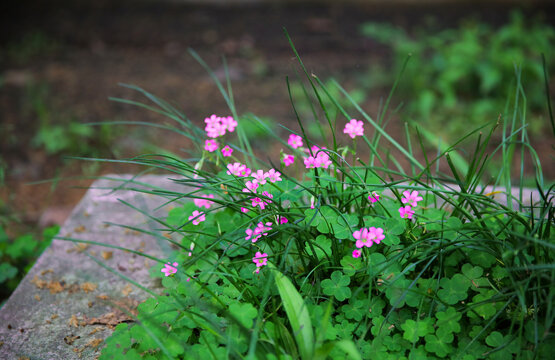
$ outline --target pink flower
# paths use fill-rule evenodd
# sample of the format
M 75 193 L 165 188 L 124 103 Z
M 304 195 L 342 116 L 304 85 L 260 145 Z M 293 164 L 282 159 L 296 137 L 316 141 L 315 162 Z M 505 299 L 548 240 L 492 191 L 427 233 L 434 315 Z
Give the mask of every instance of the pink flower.
M 271 199 L 273 198 L 273 195 L 267 192 L 268 191 L 263 191 L 261 195 L 270 199 L 260 199 L 262 198 L 257 197 L 252 199 L 251 202 L 253 207 L 259 206 L 262 210 L 265 209 L 265 208 L 267 204 L 272 203 Z
M 294 163 L 295 157 L 293 155 L 289 155 L 285 154 L 283 160 L 284 163 L 286 167 L 292 165 Z
M 273 199 L 273 195 L 271 194 L 267 191 L 263 191 L 261 195 L 266 196 L 264 197 L 270 198 L 264 200 L 268 203 L 272 203 L 272 201 L 270 200 L 268 199 L 272 199 Z
M 219 117 L 214 114 L 209 117 L 205 119 L 206 126 L 205 129 L 208 137 L 214 138 L 225 135 L 226 131 L 233 132 L 236 126 L 237 126 L 237 122 L 231 116 L 227 117 Z
M 273 228 L 271 227 L 272 223 L 271 222 L 267 222 L 266 224 L 259 222 L 256 227 L 252 231 L 249 227 L 245 232 L 247 236 L 245 238 L 247 241 L 250 240 L 254 243 L 262 236 L 267 236 L 269 231 Z
M 363 126 L 363 122 L 362 121 L 358 121 L 355 119 L 351 119 L 349 123 L 346 124 L 344 129 L 343 132 L 348 135 L 353 139 L 357 136 L 362 136 L 364 132 Z
M 368 196 L 368 200 L 372 203 L 378 202 L 379 200 L 379 196 L 376 192 L 372 192 L 372 194 Z
M 254 244 L 262 235 L 256 232 L 256 228 L 253 230 L 249 228 L 245 231 L 246 235 L 245 240 L 249 241 L 250 239 Z
M 197 225 L 201 222 L 205 221 L 205 216 L 204 212 L 200 212 L 197 210 L 196 209 L 188 219 L 189 220 L 195 225 Z
M 316 207 L 314 205 L 315 199 L 312 195 L 311 200 L 310 208 L 313 209 Z
M 233 132 L 235 128 L 238 124 L 237 121 L 235 121 L 233 117 L 229 116 L 227 117 L 222 117 L 220 120 L 222 125 L 227 131 L 232 132 Z
M 171 265 L 169 261 L 168 263 L 164 265 L 166 267 L 163 269 L 161 269 L 161 272 L 165 274 L 166 277 L 176 273 L 178 264 L 179 263 L 175 262 L 172 264 Z
M 315 158 L 311 156 L 303 159 L 306 168 L 315 168 Z
M 250 211 L 250 210 L 244 207 L 240 207 L 242 208 L 240 209 L 242 213 L 246 213 Z
M 359 250 L 353 250 L 352 254 L 353 258 L 359 258 L 361 255 L 361 251 Z
M 370 227 L 369 230 L 369 232 L 373 233 L 373 235 L 372 239 L 375 244 L 380 244 L 381 240 L 382 240 L 386 237 L 385 236 L 383 233 L 383 229 L 381 228 Z
M 324 151 L 326 148 L 319 148 L 318 146 L 314 146 L 311 148 L 313 156 L 309 156 L 306 158 L 304 158 L 305 168 L 327 168 L 333 163 L 330 159 L 328 154 Z
M 198 199 L 196 198 L 193 200 L 195 205 L 198 207 L 204 207 L 207 209 L 209 209 L 213 203 L 213 202 L 208 200 L 202 199 Z M 202 195 L 203 198 L 209 199 L 210 198 L 211 199 L 215 198 L 214 197 L 213 193 L 208 195 Z
M 251 174 L 252 177 L 256 179 L 256 180 L 259 184 L 264 185 L 266 182 L 266 178 L 265 174 L 263 170 L 257 170 L 256 172 Z
M 262 201 L 262 199 L 258 197 L 251 199 L 251 203 L 252 207 L 254 207 L 258 206 L 263 210 L 264 210 L 266 205 L 264 201 Z
M 271 225 L 273 224 L 270 222 L 265 223 L 259 222 L 255 231 L 262 234 L 262 235 L 267 236 L 269 231 L 272 229 Z
M 234 162 L 236 163 L 226 165 L 228 170 L 227 173 L 228 175 L 232 175 L 232 174 L 239 177 L 245 177 L 251 174 L 251 169 L 247 168 L 246 165 L 244 165 L 238 162 Z
M 213 152 L 218 149 L 219 145 L 217 141 L 212 139 L 213 140 L 206 140 L 205 142 L 205 146 L 204 148 L 206 151 Z
M 269 179 L 267 180 L 271 182 L 273 183 L 277 182 L 282 181 L 280 172 L 277 171 L 273 169 L 271 169 L 266 173 L 265 172 L 264 177 Z
M 357 240 L 355 244 L 357 248 L 361 248 L 365 246 L 367 247 L 371 247 L 372 245 L 372 240 L 369 239 L 369 230 L 366 228 L 360 228 L 362 229 L 356 231 L 353 233 L 353 237 Z
M 257 252 L 253 258 L 253 261 L 256 265 L 257 266 L 256 273 L 259 273 L 260 269 L 260 267 L 267 265 L 267 259 L 268 255 L 267 253 L 263 253 Z
M 256 179 L 252 181 L 247 181 L 245 184 L 246 188 L 241 191 L 246 192 L 256 193 L 257 190 L 259 186 L 259 185 Z
M 277 218 L 277 223 L 279 224 L 283 224 L 288 223 L 288 219 L 286 217 L 278 215 Z
M 303 142 L 302 137 L 299 136 L 294 134 L 290 134 L 288 141 L 288 144 L 295 149 L 303 146 Z
M 222 153 L 224 157 L 228 157 L 232 155 L 233 149 L 231 148 L 227 145 L 222 149 Z
M 411 206 L 415 207 L 417 206 L 417 202 L 423 200 L 423 198 L 419 196 L 418 191 L 414 190 L 416 191 L 409 192 L 411 191 L 404 191 L 403 193 L 404 197 L 401 200 L 403 204 L 408 204 Z
M 413 214 L 414 216 L 415 211 L 412 210 L 411 207 L 407 205 L 407 206 L 399 208 L 399 210 L 401 218 L 405 218 L 412 219 Z
M 226 130 L 224 126 L 222 126 L 221 122 L 221 118 L 214 114 L 207 118 L 205 120 L 206 125 L 205 130 L 206 132 L 208 137 L 215 138 L 224 135 Z
M 357 248 L 361 248 L 365 246 L 370 248 L 374 243 L 378 244 L 386 237 L 383 233 L 383 229 L 381 228 L 369 227 L 371 228 L 362 228 L 358 230 L 353 233 L 353 237 L 357 240 L 355 244 Z

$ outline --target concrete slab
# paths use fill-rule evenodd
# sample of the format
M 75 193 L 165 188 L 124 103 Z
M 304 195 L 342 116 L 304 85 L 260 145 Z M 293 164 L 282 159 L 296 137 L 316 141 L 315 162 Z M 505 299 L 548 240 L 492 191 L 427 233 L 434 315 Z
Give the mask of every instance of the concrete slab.
M 96 263 L 88 254 L 102 261 L 113 269 L 151 289 L 156 289 L 158 285 L 149 277 L 148 270 L 155 262 L 135 254 L 94 245 L 77 244 L 61 240 L 55 240 L 39 259 L 0 311 L 0 359 L 65 359 L 95 359 L 100 353 L 104 339 L 110 335 L 114 326 L 121 322 L 131 321 L 128 313 L 134 313 L 137 304 L 147 298 L 148 294 Z M 113 225 L 107 225 L 106 222 L 128 225 L 144 229 L 154 228 L 154 224 L 139 212 L 121 203 L 121 199 L 143 210 L 151 212 L 165 201 L 162 197 L 122 189 L 114 192 L 109 190 L 123 184 L 121 180 L 101 180 L 95 181 L 59 232 L 61 236 L 112 244 L 164 258 L 164 252 L 170 250 L 167 244 L 151 236 Z M 176 190 L 183 190 L 183 186 L 173 183 L 164 176 L 143 176 L 136 181 Z M 167 208 L 158 209 L 159 214 L 167 213 Z M 123 187 L 140 187 L 135 184 L 128 184 Z M 116 175 L 107 177 L 122 178 Z M 128 179 L 132 176 L 122 176 Z

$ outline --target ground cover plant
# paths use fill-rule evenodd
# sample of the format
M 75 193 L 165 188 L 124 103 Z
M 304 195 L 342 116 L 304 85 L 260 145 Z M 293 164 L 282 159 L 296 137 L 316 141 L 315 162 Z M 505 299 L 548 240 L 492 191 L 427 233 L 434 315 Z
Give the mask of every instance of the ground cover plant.
M 202 128 L 168 103 L 134 86 L 151 104 L 120 100 L 165 115 L 177 125 L 167 127 L 195 143 L 188 158 L 171 154 L 138 156 L 124 162 L 171 172 L 184 189 L 181 193 L 160 189 L 136 190 L 165 197 L 173 208 L 166 217 L 156 218 L 159 231 L 148 234 L 170 241 L 175 250 L 152 269 L 152 275 L 162 278 L 163 294 L 144 289 L 154 296 L 139 306 L 136 324 L 118 324 L 99 359 L 214 359 L 237 358 L 260 359 L 472 359 L 547 358 L 555 340 L 553 333 L 554 228 L 553 187 L 544 182 L 541 165 L 528 140 L 522 88 L 516 81 L 511 113 L 465 136 L 461 141 L 472 139 L 476 142 L 474 153 L 465 159 L 456 153 L 459 142 L 419 161 L 415 152 L 425 149 L 417 127 L 413 129 L 419 144 L 403 146 L 383 128 L 389 98 L 375 120 L 351 100 L 356 114 L 348 113 L 334 97 L 330 87 L 352 100 L 337 82 L 324 83 L 307 72 L 295 50 L 301 68 L 320 107 L 329 139 L 308 134 L 300 117 L 298 130 L 286 129 L 282 138 L 260 120 L 259 125 L 284 146 L 280 155 L 258 158 L 243 127 L 245 116 L 236 112 L 230 83 L 221 83 L 195 52 L 191 52 L 210 73 L 229 106 L 230 114 L 207 114 Z M 523 198 L 522 169 L 526 160 L 535 162 L 538 201 Z M 484 169 L 495 155 L 502 157 L 503 167 L 496 178 L 483 179 Z M 501 130 L 502 141 L 493 154 L 485 152 L 495 130 Z M 504 191 L 485 192 L 485 182 L 510 189 L 516 179 L 516 196 Z M 519 154 L 520 177 L 511 177 L 515 154 Z M 437 171 L 439 159 L 448 163 L 451 174 Z M 356 150 L 367 146 L 370 156 L 361 159 Z M 328 117 L 331 106 L 340 116 Z M 250 127 L 257 117 L 248 114 Z M 464 171 L 453 162 L 464 162 Z M 410 165 L 402 167 L 401 156 Z

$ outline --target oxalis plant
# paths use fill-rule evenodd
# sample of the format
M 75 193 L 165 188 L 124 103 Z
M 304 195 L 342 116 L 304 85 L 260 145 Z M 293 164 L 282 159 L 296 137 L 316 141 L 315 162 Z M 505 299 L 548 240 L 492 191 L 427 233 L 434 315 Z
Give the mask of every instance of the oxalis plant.
M 545 186 L 540 163 L 528 140 L 522 87 L 515 87 L 514 112 L 463 137 L 477 139 L 475 151 L 464 160 L 455 150 L 459 143 L 429 156 L 416 129 L 417 148 L 407 135 L 407 146 L 402 146 L 384 130 L 384 120 L 389 98 L 375 121 L 358 106 L 337 82 L 324 82 L 308 73 L 293 46 L 310 91 L 316 96 L 328 138 L 314 139 L 308 136 L 300 119 L 298 132 L 288 129 L 284 139 L 269 131 L 268 135 L 282 144 L 282 152 L 261 160 L 253 151 L 242 127 L 258 118 L 237 114 L 230 85 L 221 83 L 194 51 L 190 52 L 210 73 L 229 106 L 231 113 L 209 115 L 200 127 L 169 104 L 136 87 L 153 105 L 121 100 L 163 114 L 177 124 L 172 129 L 193 141 L 198 155 L 186 160 L 175 155 L 141 156 L 127 162 L 171 171 L 184 192 L 140 190 L 165 197 L 174 207 L 165 217 L 157 218 L 159 234 L 170 232 L 181 239 L 172 242 L 176 249 L 151 270 L 152 275 L 161 278 L 164 291 L 139 305 L 136 323 L 117 325 L 99 359 L 452 359 L 546 359 L 555 342 L 552 330 L 554 315 L 554 231 L 553 186 Z M 519 151 L 521 185 L 525 155 L 535 163 L 538 201 L 523 198 L 522 184 L 514 196 L 508 191 L 485 192 L 483 172 L 495 154 L 500 155 L 503 170 L 488 182 L 496 187 L 512 188 L 511 168 Z M 349 115 L 327 87 L 335 86 L 359 112 Z M 504 141 L 496 148 L 488 143 L 491 135 L 500 129 Z M 441 159 L 449 164 L 450 175 L 434 170 Z M 339 117 L 330 119 L 326 104 L 332 102 Z M 349 136 L 344 144 L 336 135 L 342 132 Z M 409 164 L 407 171 L 395 156 Z M 422 150 L 422 162 L 413 154 Z M 395 151 L 385 151 L 385 144 Z

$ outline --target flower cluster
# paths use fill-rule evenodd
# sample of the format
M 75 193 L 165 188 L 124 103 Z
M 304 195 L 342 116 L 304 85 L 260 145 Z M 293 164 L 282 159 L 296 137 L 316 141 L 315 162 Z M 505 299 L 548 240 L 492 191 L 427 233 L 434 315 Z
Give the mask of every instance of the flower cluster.
M 306 168 L 323 168 L 327 169 L 332 163 L 328 154 L 323 150 L 327 149 L 325 147 L 321 148 L 317 146 L 312 146 L 311 151 L 313 156 L 309 156 L 304 158 L 304 163 Z
M 206 124 L 205 130 L 208 137 L 215 138 L 222 136 L 226 134 L 226 132 L 233 132 L 238 124 L 234 119 L 234 118 L 230 116 L 226 117 L 219 117 L 214 114 L 204 120 Z
M 248 242 L 250 239 L 252 243 L 255 243 L 262 236 L 266 236 L 268 235 L 268 231 L 272 230 L 272 224 L 271 222 L 267 222 L 264 224 L 263 222 L 259 222 L 255 228 L 253 229 L 255 230 L 250 229 L 250 228 L 245 231 L 247 235 L 245 238 Z
M 353 233 L 353 237 L 357 240 L 355 244 L 357 248 L 370 247 L 374 244 L 380 244 L 381 240 L 385 239 L 382 228 L 371 227 L 369 228 L 362 228 L 358 230 Z
M 234 175 L 238 177 L 246 177 L 250 175 L 252 170 L 245 165 L 238 162 L 234 162 L 236 163 L 226 165 L 228 170 L 227 173 L 229 175 Z
M 403 207 L 399 208 L 399 211 L 401 218 L 406 218 L 411 219 L 415 212 L 411 207 L 416 207 L 419 201 L 424 199 L 419 195 L 418 191 L 413 191 L 411 192 L 407 190 L 403 192 L 403 197 L 401 200 L 403 204 L 408 204 Z
M 208 195 L 201 195 L 203 196 L 201 197 L 205 199 L 201 199 L 196 198 L 193 200 L 195 205 L 200 208 L 201 207 L 208 209 L 212 206 L 213 203 L 214 202 L 206 199 L 213 199 L 214 197 L 213 193 Z

